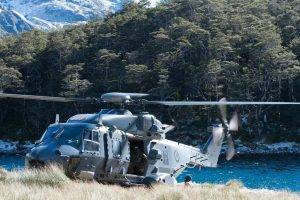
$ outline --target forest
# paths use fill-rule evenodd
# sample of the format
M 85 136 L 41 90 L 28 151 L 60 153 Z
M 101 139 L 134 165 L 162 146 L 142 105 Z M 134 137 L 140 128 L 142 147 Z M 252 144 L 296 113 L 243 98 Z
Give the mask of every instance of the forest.
M 216 101 L 225 96 L 228 100 L 259 101 L 300 101 L 300 2 L 295 0 L 171 0 L 161 3 L 152 9 L 148 7 L 149 2 L 127 3 L 120 12 L 108 14 L 104 19 L 98 19 L 86 24 L 49 32 L 34 30 L 20 35 L 0 38 L 0 91 L 12 93 L 74 97 L 97 97 L 106 92 L 141 92 L 151 94 L 151 99 L 162 100 L 183 100 Z M 0 99 L 0 138 L 15 140 L 37 140 L 49 124 L 54 122 L 55 114 L 59 112 L 62 121 L 77 113 L 89 113 L 98 112 L 104 106 L 95 104 L 42 102 L 24 100 Z M 245 141 L 255 141 L 262 140 L 269 142 L 288 140 L 300 142 L 300 108 L 295 106 L 244 106 L 230 109 L 238 109 L 241 117 L 242 126 L 236 138 Z M 165 122 L 178 124 L 177 132 L 170 136 L 186 143 L 192 143 L 205 137 L 207 128 L 217 116 L 218 110 L 214 107 L 152 107 L 145 108 Z M 130 108 L 133 112 L 136 108 Z

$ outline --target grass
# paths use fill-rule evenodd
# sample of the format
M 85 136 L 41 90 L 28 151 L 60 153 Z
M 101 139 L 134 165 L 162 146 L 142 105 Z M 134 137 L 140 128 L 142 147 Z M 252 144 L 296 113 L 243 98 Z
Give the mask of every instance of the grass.
M 231 181 L 224 185 L 203 184 L 190 187 L 178 186 L 174 187 L 163 185 L 158 185 L 150 189 L 142 187 L 123 188 L 116 185 L 104 185 L 93 182 L 89 182 L 73 181 L 68 179 L 60 168 L 52 166 L 42 170 L 33 170 L 15 171 L 9 172 L 3 169 L 0 169 L 0 199 L 10 200 L 11 199 L 44 199 L 55 200 L 64 199 L 62 200 L 71 199 L 77 200 L 86 199 L 111 199 L 148 200 L 152 199 L 159 200 L 193 200 L 195 199 L 234 200 L 238 199 L 243 200 L 257 200 L 261 199 L 278 200 L 295 200 L 300 198 L 297 194 L 285 191 L 275 191 L 263 189 L 257 190 L 251 190 L 244 187 L 243 184 L 237 181 Z
M 61 187 L 70 181 L 59 167 L 55 166 L 50 166 L 41 170 L 36 170 L 38 169 L 33 170 L 15 171 L 9 172 L 3 169 L 0 169 L 0 181 L 5 184 L 7 184 L 20 183 L 28 186 L 31 185 L 47 186 L 56 187 Z

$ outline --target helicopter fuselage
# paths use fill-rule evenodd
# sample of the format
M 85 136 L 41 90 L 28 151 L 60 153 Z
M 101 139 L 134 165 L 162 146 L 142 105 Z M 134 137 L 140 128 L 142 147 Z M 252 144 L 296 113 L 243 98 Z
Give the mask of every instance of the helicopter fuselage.
M 165 139 L 165 134 L 168 129 L 168 125 L 164 125 L 152 115 L 146 113 L 142 113 L 138 115 L 132 115 L 130 111 L 113 109 L 114 110 L 103 110 L 97 114 L 84 114 L 73 116 L 65 123 L 51 124 L 36 145 L 26 156 L 26 166 L 37 166 L 54 162 L 62 164 L 68 175 L 75 178 L 90 179 L 94 179 L 100 182 L 118 183 L 131 185 L 136 184 L 147 184 L 147 182 L 161 182 L 171 184 L 176 184 L 176 177 L 188 166 L 211 166 L 208 155 L 202 153 L 200 149 L 180 143 Z

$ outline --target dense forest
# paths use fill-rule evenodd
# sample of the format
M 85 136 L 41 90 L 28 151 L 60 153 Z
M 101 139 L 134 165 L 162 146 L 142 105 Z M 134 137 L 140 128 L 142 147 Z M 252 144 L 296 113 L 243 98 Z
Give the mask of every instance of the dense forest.
M 126 92 L 142 92 L 151 94 L 152 99 L 167 100 L 193 100 L 214 101 L 224 97 L 230 100 L 259 101 L 300 101 L 300 2 L 296 0 L 172 0 L 163 2 L 154 8 L 149 8 L 147 1 L 126 4 L 120 12 L 107 15 L 104 19 L 96 20 L 87 24 L 47 33 L 38 30 L 34 30 L 15 37 L 0 38 L 0 91 L 14 93 L 73 97 L 99 97 L 102 93 L 115 91 Z M 59 113 L 64 120 L 73 114 L 100 111 L 99 105 L 88 105 L 76 103 L 58 103 L 0 99 L 0 139 L 9 139 L 34 140 L 40 136 L 49 123 L 54 121 L 55 113 Z M 300 141 L 300 108 L 293 106 L 245 106 L 238 108 L 243 122 L 243 126 L 236 138 L 249 141 L 264 139 L 269 142 L 287 139 Z M 211 107 L 167 108 L 149 107 L 148 110 L 166 122 L 175 122 L 179 127 L 175 137 L 190 144 L 193 140 L 201 138 L 207 127 L 216 118 L 217 108 Z

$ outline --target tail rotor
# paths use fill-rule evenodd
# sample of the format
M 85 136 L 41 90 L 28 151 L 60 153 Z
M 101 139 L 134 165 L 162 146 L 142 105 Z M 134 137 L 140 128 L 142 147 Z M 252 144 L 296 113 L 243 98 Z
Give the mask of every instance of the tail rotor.
M 235 150 L 234 143 L 232 136 L 232 132 L 238 131 L 238 115 L 235 111 L 233 115 L 228 124 L 227 117 L 227 109 L 226 105 L 220 105 L 219 108 L 221 116 L 221 121 L 224 132 L 225 137 L 226 135 L 227 144 L 228 148 L 226 152 L 226 160 L 228 160 L 232 159 L 235 154 Z M 224 98 L 223 98 L 219 101 L 226 103 L 226 99 Z
M 208 141 L 203 149 L 203 152 L 209 156 L 209 159 L 212 167 L 216 167 L 221 150 L 222 145 L 224 138 L 226 138 L 227 146 L 228 148 L 226 152 L 226 160 L 228 160 L 232 159 L 235 154 L 234 139 L 233 141 L 232 134 L 233 132 L 238 131 L 239 127 L 238 119 L 238 115 L 235 111 L 233 115 L 228 124 L 227 115 L 226 99 L 224 98 L 220 99 L 221 105 L 219 105 L 220 115 L 221 124 L 217 124 L 213 127 L 212 134 L 208 140 Z

